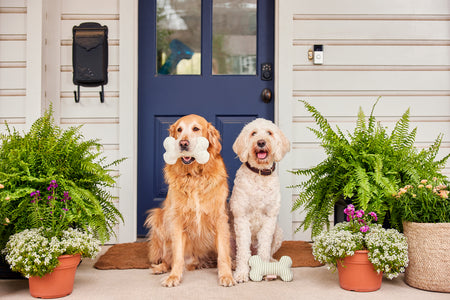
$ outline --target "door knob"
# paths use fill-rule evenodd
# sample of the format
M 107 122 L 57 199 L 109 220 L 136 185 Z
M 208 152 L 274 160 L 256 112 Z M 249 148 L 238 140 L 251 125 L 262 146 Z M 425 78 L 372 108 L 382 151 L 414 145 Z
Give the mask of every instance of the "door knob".
M 270 103 L 272 99 L 272 91 L 270 89 L 266 88 L 264 89 L 263 90 L 261 94 L 262 101 L 265 103 Z

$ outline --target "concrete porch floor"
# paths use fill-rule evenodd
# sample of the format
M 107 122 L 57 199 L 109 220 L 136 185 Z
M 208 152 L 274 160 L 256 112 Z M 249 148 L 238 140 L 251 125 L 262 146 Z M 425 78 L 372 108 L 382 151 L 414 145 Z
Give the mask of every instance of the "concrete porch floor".
M 180 286 L 172 288 L 161 287 L 159 282 L 164 275 L 151 275 L 149 270 L 98 270 L 93 267 L 95 260 L 84 259 L 77 271 L 73 293 L 63 299 L 218 299 L 231 299 L 235 300 L 248 299 L 347 299 L 404 299 L 413 300 L 450 299 L 450 294 L 446 293 L 430 292 L 413 288 L 405 284 L 402 275 L 396 279 L 390 280 L 384 278 L 380 290 L 374 292 L 364 293 L 353 292 L 344 290 L 339 287 L 338 274 L 330 272 L 326 267 L 310 268 L 293 268 L 294 278 L 292 282 L 274 281 L 250 282 L 227 288 L 219 286 L 217 282 L 217 269 L 207 269 L 185 272 Z M 35 299 L 28 293 L 28 280 L 0 280 L 0 299 Z M 109 247 L 103 246 L 102 253 Z

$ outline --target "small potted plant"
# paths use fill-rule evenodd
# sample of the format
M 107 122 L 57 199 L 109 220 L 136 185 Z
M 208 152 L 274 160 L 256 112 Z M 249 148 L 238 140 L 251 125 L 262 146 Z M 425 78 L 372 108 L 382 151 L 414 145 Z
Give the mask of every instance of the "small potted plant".
M 75 229 L 70 226 L 77 223 L 77 212 L 72 210 L 74 202 L 67 191 L 59 192 L 57 183 L 54 179 L 45 191 L 41 192 L 38 190 L 31 193 L 29 199 L 31 209 L 28 221 L 36 226 L 11 235 L 2 252 L 13 271 L 19 272 L 29 279 L 30 294 L 35 297 L 48 298 L 64 297 L 72 292 L 76 269 L 82 257 L 94 258 L 100 250 L 100 241 L 89 232 L 82 229 Z
M 390 279 L 397 277 L 400 273 L 404 272 L 408 262 L 408 248 L 405 236 L 394 229 L 384 229 L 380 224 L 372 223 L 377 221 L 377 215 L 373 211 L 367 214 L 362 210 L 355 210 L 354 205 L 348 205 L 344 212 L 348 221 L 339 223 L 331 229 L 327 231 L 323 231 L 313 239 L 313 255 L 317 261 L 327 264 L 329 269 L 338 269 L 340 286 L 344 289 L 358 291 L 374 291 L 380 288 L 383 274 Z
M 443 292 L 450 292 L 450 263 L 448 259 L 450 248 L 450 213 L 449 184 L 448 180 L 439 180 L 437 177 L 432 179 L 424 179 L 414 184 L 405 186 L 396 193 L 393 198 L 393 202 L 396 207 L 403 222 L 403 231 L 408 240 L 410 262 L 405 274 L 405 282 L 409 285 L 420 289 Z

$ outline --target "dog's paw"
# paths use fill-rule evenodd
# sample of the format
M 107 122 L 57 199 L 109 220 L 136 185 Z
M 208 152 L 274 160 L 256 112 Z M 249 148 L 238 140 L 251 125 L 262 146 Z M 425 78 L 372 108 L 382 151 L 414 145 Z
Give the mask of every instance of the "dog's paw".
M 249 280 L 249 276 L 248 271 L 236 271 L 234 274 L 234 278 L 237 283 L 243 283 L 248 281 Z
M 152 264 L 151 267 L 152 274 L 162 274 L 167 272 L 168 270 L 167 265 L 163 263 L 157 265 L 156 264 Z
M 219 283 L 221 286 L 228 287 L 234 286 L 236 283 L 232 275 L 223 275 L 219 277 Z
M 181 276 L 173 275 L 169 275 L 169 276 L 162 280 L 161 285 L 165 287 L 175 287 L 179 285 L 181 281 Z

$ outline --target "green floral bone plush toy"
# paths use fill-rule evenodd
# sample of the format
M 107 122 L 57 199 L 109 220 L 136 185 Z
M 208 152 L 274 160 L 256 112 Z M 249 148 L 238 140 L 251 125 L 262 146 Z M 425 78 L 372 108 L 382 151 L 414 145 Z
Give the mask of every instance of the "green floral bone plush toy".
M 180 157 L 188 157 L 186 156 L 194 157 L 199 164 L 204 164 L 208 162 L 210 155 L 208 151 L 209 142 L 206 138 L 202 137 L 198 137 L 196 140 L 195 147 L 190 151 L 178 151 L 178 143 L 173 137 L 169 136 L 164 140 L 163 145 L 166 151 L 163 155 L 164 161 L 168 164 L 172 165 L 176 163 L 177 159 Z
M 292 259 L 288 256 L 282 256 L 279 262 L 265 262 L 257 255 L 253 255 L 249 260 L 249 265 L 251 269 L 249 276 L 252 281 L 261 281 L 265 275 L 276 275 L 280 277 L 284 281 L 293 281 L 293 273 L 291 269 L 292 263 Z

